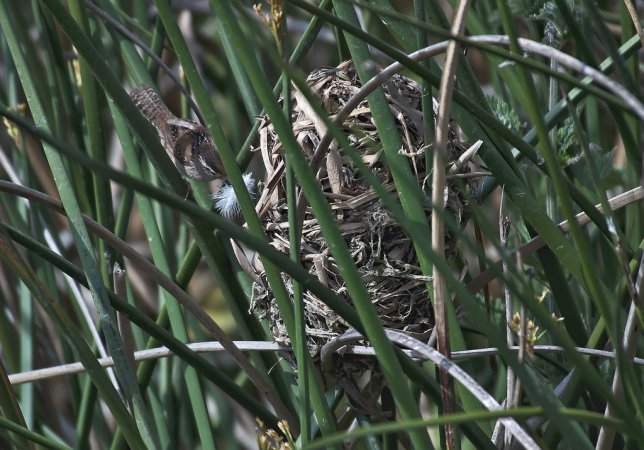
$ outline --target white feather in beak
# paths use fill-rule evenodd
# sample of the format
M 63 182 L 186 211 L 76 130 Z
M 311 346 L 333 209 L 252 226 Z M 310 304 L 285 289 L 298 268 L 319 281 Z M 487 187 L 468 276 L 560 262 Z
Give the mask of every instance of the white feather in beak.
M 232 186 L 228 183 L 226 183 L 216 192 L 212 196 L 215 209 L 224 217 L 229 219 L 233 218 L 239 214 L 241 210 L 237 196 Z M 243 173 L 243 180 L 248 192 L 253 196 L 256 185 L 256 182 L 251 173 Z

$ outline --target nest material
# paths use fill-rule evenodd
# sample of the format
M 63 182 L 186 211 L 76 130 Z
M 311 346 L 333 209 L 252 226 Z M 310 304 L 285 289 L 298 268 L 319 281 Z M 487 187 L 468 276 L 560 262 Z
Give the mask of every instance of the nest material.
M 426 337 L 433 327 L 432 311 L 427 290 L 429 279 L 421 273 L 412 243 L 381 203 L 374 191 L 359 174 L 349 158 L 332 145 L 316 174 L 320 185 L 329 202 L 336 220 L 384 326 L 407 332 L 418 337 Z M 267 170 L 267 180 L 260 194 L 260 213 L 270 242 L 279 250 L 289 253 L 289 230 L 287 216 L 285 181 L 280 171 L 284 161 L 281 144 L 268 118 L 264 118 L 260 130 L 260 150 Z M 400 153 L 408 159 L 410 167 L 422 189 L 427 170 L 421 109 L 421 94 L 417 83 L 398 74 L 383 85 L 403 143 Z M 395 192 L 393 180 L 384 162 L 382 147 L 368 104 L 364 99 L 342 124 L 352 145 L 387 189 Z M 336 265 L 315 217 L 307 210 L 302 229 L 301 263 L 322 282 L 345 299 L 351 302 L 339 269 Z M 329 115 L 333 116 L 362 87 L 352 62 L 347 61 L 335 68 L 323 68 L 312 72 L 306 81 Z M 350 329 L 346 322 L 311 293 L 307 291 L 304 295 L 306 328 L 310 353 L 316 357 L 322 345 Z M 297 139 L 309 162 L 324 132 L 318 119 L 302 96 L 293 92 L 292 124 Z M 253 309 L 269 321 L 275 341 L 289 342 L 287 333 L 260 263 L 256 261 L 254 265 L 255 276 Z M 456 186 L 450 186 L 446 194 L 449 211 L 457 222 L 461 222 L 463 207 L 462 196 Z M 457 139 L 456 124 L 450 123 L 450 160 L 456 160 L 464 148 Z M 284 274 L 285 285 L 292 293 L 292 279 Z M 450 238 L 446 236 L 449 251 L 454 251 Z

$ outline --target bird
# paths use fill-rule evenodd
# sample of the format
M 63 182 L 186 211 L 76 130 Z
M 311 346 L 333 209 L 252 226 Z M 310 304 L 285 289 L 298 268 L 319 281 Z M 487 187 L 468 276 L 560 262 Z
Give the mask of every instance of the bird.
M 224 184 L 211 196 L 215 207 L 225 218 L 234 218 L 239 215 L 241 210 L 236 193 L 228 181 L 227 173 L 221 160 L 220 155 L 207 128 L 193 121 L 178 118 L 173 114 L 154 90 L 146 85 L 140 85 L 132 90 L 129 94 L 134 103 L 142 114 L 156 129 L 160 137 L 161 143 L 170 158 L 181 175 L 185 177 L 200 181 L 224 180 Z M 251 173 L 244 173 L 243 180 L 247 191 L 252 195 L 257 184 Z
M 176 117 L 168 108 L 157 93 L 147 85 L 140 85 L 132 90 L 129 94 L 134 103 L 143 115 L 155 128 L 159 134 L 162 145 L 182 176 L 200 181 L 208 181 L 227 178 L 227 174 L 211 135 L 206 127 L 195 122 Z

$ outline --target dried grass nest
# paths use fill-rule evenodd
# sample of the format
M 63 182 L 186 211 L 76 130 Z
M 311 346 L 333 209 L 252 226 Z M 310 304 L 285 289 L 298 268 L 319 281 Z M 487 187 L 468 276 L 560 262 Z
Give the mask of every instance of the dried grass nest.
M 412 243 L 378 199 L 373 189 L 360 177 L 348 156 L 342 154 L 332 145 L 319 167 L 317 178 L 373 301 L 383 325 L 422 338 L 427 338 L 433 327 L 433 316 L 427 290 L 428 279 L 421 273 Z M 269 119 L 265 117 L 260 128 L 260 151 L 267 170 L 267 177 L 260 190 L 258 209 L 270 242 L 279 250 L 289 253 L 289 241 L 285 181 L 283 174 L 284 155 L 281 143 Z M 400 153 L 405 156 L 421 188 L 427 175 L 421 105 L 421 92 L 416 82 L 396 74 L 383 85 L 403 143 Z M 345 284 L 315 217 L 308 208 L 302 226 L 301 263 L 323 283 L 351 303 Z M 386 187 L 395 192 L 392 177 L 384 163 L 382 147 L 367 101 L 363 100 L 342 124 L 352 145 L 362 156 L 363 160 Z M 352 61 L 347 61 L 334 68 L 322 68 L 310 73 L 307 83 L 329 115 L 333 116 L 360 89 L 361 84 Z M 323 345 L 350 329 L 346 322 L 311 293 L 304 293 L 306 328 L 310 353 L 316 357 Z M 259 259 L 251 263 L 255 278 L 252 309 L 269 322 L 275 341 L 291 343 Z M 293 129 L 303 151 L 310 161 L 323 133 L 314 114 L 297 92 L 292 93 L 292 117 Z M 457 222 L 461 222 L 465 203 L 462 189 L 450 182 L 447 196 L 448 210 Z M 456 123 L 450 123 L 450 160 L 456 160 L 464 149 L 459 140 Z M 283 278 L 289 292 L 293 292 L 291 278 L 284 273 Z M 448 251 L 455 251 L 447 235 Z

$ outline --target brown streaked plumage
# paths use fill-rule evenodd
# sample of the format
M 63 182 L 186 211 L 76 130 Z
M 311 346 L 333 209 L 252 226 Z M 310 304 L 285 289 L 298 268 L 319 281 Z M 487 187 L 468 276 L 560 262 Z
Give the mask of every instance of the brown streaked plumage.
M 182 175 L 196 180 L 205 181 L 221 178 L 226 178 L 226 173 L 215 145 L 207 128 L 194 122 L 176 117 L 167 107 L 156 92 L 146 85 L 141 85 L 131 91 L 129 95 L 143 115 L 156 129 L 160 136 L 161 143 L 179 171 Z

